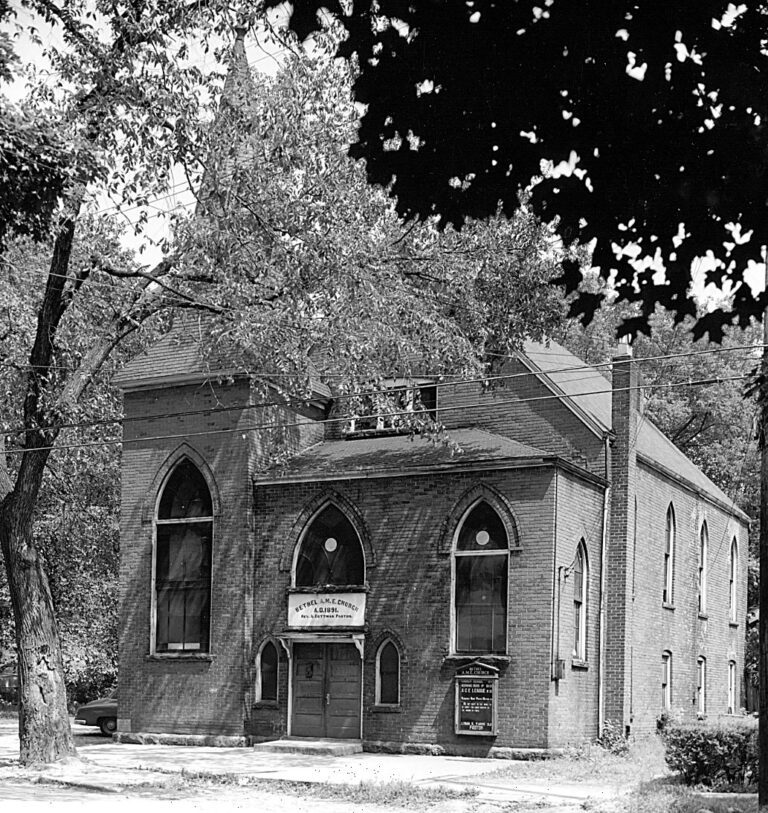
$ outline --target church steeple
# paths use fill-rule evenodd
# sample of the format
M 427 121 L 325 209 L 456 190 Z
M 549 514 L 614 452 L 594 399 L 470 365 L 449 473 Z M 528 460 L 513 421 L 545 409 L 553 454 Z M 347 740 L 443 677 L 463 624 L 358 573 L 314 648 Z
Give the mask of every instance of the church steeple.
M 249 151 L 244 139 L 238 138 L 238 134 L 247 132 L 249 100 L 256 91 L 247 59 L 245 44 L 245 38 L 251 24 L 242 19 L 234 29 L 235 37 L 228 60 L 228 68 L 216 117 L 211 126 L 210 146 L 196 208 L 196 215 L 220 217 L 225 214 L 230 194 L 237 181 L 237 171 L 246 164 Z

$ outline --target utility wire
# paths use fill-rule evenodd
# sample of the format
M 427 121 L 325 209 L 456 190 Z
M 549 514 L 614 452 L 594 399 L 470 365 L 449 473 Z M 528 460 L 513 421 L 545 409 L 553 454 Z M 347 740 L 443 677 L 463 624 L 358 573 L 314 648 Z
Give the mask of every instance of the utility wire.
M 176 434 L 149 436 L 136 438 L 107 440 L 70 444 L 43 446 L 6 450 L 6 454 L 22 454 L 35 451 L 48 451 L 83 448 L 119 444 L 141 443 L 238 432 L 243 434 L 259 430 L 270 430 L 344 423 L 348 423 L 351 416 L 291 422 L 276 422 Z M 566 400 L 591 395 L 605 395 L 611 392 L 617 392 L 649 389 L 643 386 L 634 386 L 607 391 L 602 389 L 589 392 L 566 395 L 555 394 L 518 399 L 501 399 L 490 404 L 486 401 L 482 401 L 437 409 L 439 414 L 478 407 L 495 408 L 549 400 Z M 733 380 L 743 380 L 747 375 L 739 375 L 730 377 L 650 385 L 654 388 L 670 388 L 703 385 Z M 429 414 L 429 410 L 405 410 L 360 416 L 366 419 L 425 415 Z
M 172 412 L 136 417 L 119 417 L 98 419 L 33 428 L 8 428 L 0 430 L 7 434 L 24 434 L 39 431 L 85 428 L 166 418 L 185 417 L 206 414 L 271 407 L 285 407 L 305 405 L 312 396 L 293 396 L 280 401 L 273 400 L 244 405 Z M 610 366 L 614 362 L 607 362 L 597 365 L 584 365 L 565 367 L 553 370 L 540 370 L 458 379 L 427 384 L 421 386 L 454 387 L 531 377 L 550 376 L 564 373 L 593 371 L 596 366 Z M 728 351 L 758 350 L 763 345 L 743 345 L 730 348 L 712 348 L 708 350 L 669 354 L 635 359 L 636 362 L 646 362 Z M 339 394 L 333 396 L 334 401 L 351 400 L 368 396 L 386 395 L 388 391 L 379 388 Z M 703 379 L 707 383 L 745 379 L 745 374 L 737 377 Z M 298 374 L 280 373 L 258 373 L 258 379 L 278 376 L 298 376 Z M 569 378 L 567 382 L 571 384 L 592 379 L 593 375 Z M 605 394 L 611 391 L 610 386 L 606 380 L 606 389 L 577 395 Z M 667 386 L 663 384 L 644 384 L 638 389 L 648 389 Z M 432 376 L 420 374 L 402 377 L 418 379 Z M 391 390 L 409 389 L 408 384 L 393 386 Z M 222 375 L 205 378 L 206 382 L 217 381 Z M 507 358 L 519 360 L 518 356 L 511 355 Z M 418 383 L 410 388 L 418 388 Z

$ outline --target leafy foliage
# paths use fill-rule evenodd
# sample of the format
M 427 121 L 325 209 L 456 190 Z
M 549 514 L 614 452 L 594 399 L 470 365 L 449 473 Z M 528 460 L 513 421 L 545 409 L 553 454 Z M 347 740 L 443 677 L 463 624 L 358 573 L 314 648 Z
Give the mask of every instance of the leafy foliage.
M 206 182 L 212 193 L 202 199 L 202 211 L 194 221 L 179 226 L 177 241 L 186 248 L 180 272 L 221 283 L 204 294 L 218 308 L 219 336 L 240 346 L 246 367 L 294 375 L 301 372 L 308 347 L 321 348 L 325 367 L 343 382 L 361 382 L 392 374 L 459 372 L 519 346 L 526 335 L 541 336 L 562 318 L 562 294 L 546 285 L 557 273 L 557 255 L 551 248 L 552 236 L 523 205 L 510 219 L 498 214 L 487 222 L 469 222 L 462 231 L 437 229 L 434 220 L 404 228 L 391 199 L 367 185 L 363 166 L 345 155 L 360 118 L 350 92 L 355 73 L 348 63 L 333 59 L 337 35 L 332 31 L 316 37 L 312 56 L 289 55 L 282 71 L 273 79 L 261 77 L 243 91 L 237 110 L 225 109 L 212 135 Z M 215 134 L 225 129 L 229 135 L 223 143 Z
M 433 372 L 480 367 L 482 355 L 518 345 L 527 329 L 539 334 L 562 312 L 557 291 L 540 284 L 554 275 L 557 259 L 548 242 L 552 236 L 527 211 L 458 233 L 440 233 L 431 222 L 405 231 L 389 198 L 367 186 L 363 172 L 345 153 L 357 123 L 349 67 L 332 59 L 333 40 L 318 41 L 314 59 L 292 59 L 285 74 L 256 88 L 244 65 L 244 35 L 250 19 L 224 3 L 192 4 L 154 0 L 93 6 L 85 0 L 25 0 L 25 5 L 62 33 L 66 47 L 44 46 L 56 80 L 36 85 L 24 109 L 13 109 L 5 168 L 12 182 L 0 190 L 0 202 L 10 210 L 0 280 L 4 293 L 1 408 L 9 437 L 10 465 L 0 455 L 0 536 L 14 611 L 21 680 L 21 762 L 50 762 L 73 752 L 62 673 L 78 697 L 112 677 L 114 666 L 115 483 L 110 416 L 116 407 L 107 383 L 116 366 L 182 308 L 213 314 L 212 338 L 239 346 L 246 367 L 286 379 L 293 391 L 306 384 L 307 357 L 313 343 L 326 350 L 335 370 L 349 385 L 389 370 L 427 364 Z M 95 209 L 94 193 L 112 194 L 121 206 L 140 206 L 171 188 L 173 167 L 181 167 L 200 192 L 195 215 L 179 215 L 163 261 L 146 269 L 119 249 L 115 220 Z M 42 182 L 28 174 L 39 164 L 16 143 L 26 120 L 54 134 L 63 156 L 46 153 L 63 181 L 43 187 L 51 208 L 16 192 Z M 215 71 L 203 72 L 188 55 L 191 40 L 213 50 L 236 33 L 226 84 Z M 42 138 L 27 138 L 30 151 L 49 146 Z
M 627 330 L 644 332 L 657 303 L 679 317 L 697 315 L 688 293 L 696 257 L 712 258 L 707 281 L 734 286 L 730 305 L 698 316 L 695 331 L 719 339 L 723 325 L 737 320 L 742 328 L 765 307 L 766 296 L 754 298 L 741 277 L 751 262 L 760 263 L 766 236 L 761 219 L 764 206 L 768 56 L 763 44 L 768 34 L 768 20 L 763 3 L 750 0 L 736 6 L 720 0 L 697 3 L 588 0 L 577 2 L 509 2 L 436 3 L 429 0 L 334 0 L 296 0 L 290 25 L 302 38 L 319 27 L 322 7 L 337 15 L 349 34 L 339 53 L 358 56 L 361 72 L 355 86 L 356 99 L 367 106 L 352 154 L 366 159 L 369 179 L 390 189 L 402 215 L 425 218 L 436 214 L 451 224 L 495 214 L 499 201 L 509 215 L 516 209 L 518 191 L 537 179 L 532 194 L 533 211 L 556 224 L 565 241 L 595 242 L 593 262 L 606 280 L 613 270 L 619 299 L 639 303 L 642 312 L 629 320 Z M 588 290 L 574 300 L 573 313 L 590 317 L 601 302 L 601 294 Z M 563 279 L 573 291 L 582 279 L 577 261 L 567 260 Z M 546 169 L 563 162 L 578 170 L 561 176 Z M 666 270 L 662 279 L 640 255 Z
M 666 751 L 666 761 L 671 769 L 679 772 L 685 782 L 691 785 L 702 785 L 716 790 L 731 791 L 753 791 L 758 777 L 758 732 L 757 721 L 753 718 L 744 718 L 743 720 L 718 724 L 668 725 L 663 734 Z

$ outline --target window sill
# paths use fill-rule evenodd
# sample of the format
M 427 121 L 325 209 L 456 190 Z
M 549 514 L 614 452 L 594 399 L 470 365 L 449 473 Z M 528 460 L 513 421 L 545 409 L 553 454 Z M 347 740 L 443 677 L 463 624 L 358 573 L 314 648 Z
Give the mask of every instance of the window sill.
M 274 700 L 261 700 L 253 703 L 253 709 L 278 709 L 279 705 L 278 701 Z
M 705 612 L 701 612 L 701 610 L 698 614 L 698 618 L 701 620 L 708 620 L 708 614 Z
M 286 588 L 286 593 L 291 594 L 346 593 L 367 593 L 369 589 L 368 585 L 311 585 L 313 586 L 290 587 Z
M 209 653 L 198 653 L 180 652 L 178 653 L 158 653 L 145 655 L 145 661 L 176 661 L 199 662 L 212 662 L 217 657 Z
M 738 628 L 739 626 L 739 622 L 735 621 L 729 621 L 729 627 L 734 628 Z
M 589 661 L 573 658 L 571 662 L 572 669 L 581 670 L 589 670 Z
M 390 713 L 402 713 L 402 706 L 398 705 L 393 705 L 377 704 L 370 708 L 372 713 L 381 713 L 385 714 Z
M 478 653 L 466 654 L 452 653 L 444 656 L 443 661 L 455 662 L 460 661 L 476 661 L 474 660 L 496 662 L 504 664 L 511 664 L 511 656 L 500 654 L 484 654 Z
M 662 607 L 669 610 L 673 611 L 676 609 L 676 605 L 672 603 L 664 602 L 662 602 Z

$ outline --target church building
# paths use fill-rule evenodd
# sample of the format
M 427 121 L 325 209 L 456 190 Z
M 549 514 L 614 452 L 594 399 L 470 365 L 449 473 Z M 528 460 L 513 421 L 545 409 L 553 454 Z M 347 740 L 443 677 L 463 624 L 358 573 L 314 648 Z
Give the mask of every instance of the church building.
M 120 586 L 119 732 L 233 735 L 253 743 L 288 737 L 352 739 L 368 750 L 483 755 L 555 748 L 596 738 L 606 722 L 628 734 L 652 732 L 662 714 L 714 718 L 740 713 L 746 610 L 748 517 L 644 416 L 636 361 L 627 345 L 620 345 L 607 377 L 556 344 L 528 343 L 490 387 L 479 381 L 448 382 L 425 379 L 392 382 L 403 411 L 419 406 L 447 428 L 447 445 L 401 433 L 386 414 L 352 415 L 318 375 L 311 397 L 301 404 L 281 399 L 269 382 L 203 360 L 200 335 L 177 328 L 124 368 L 117 378 L 124 394 L 124 425 Z

